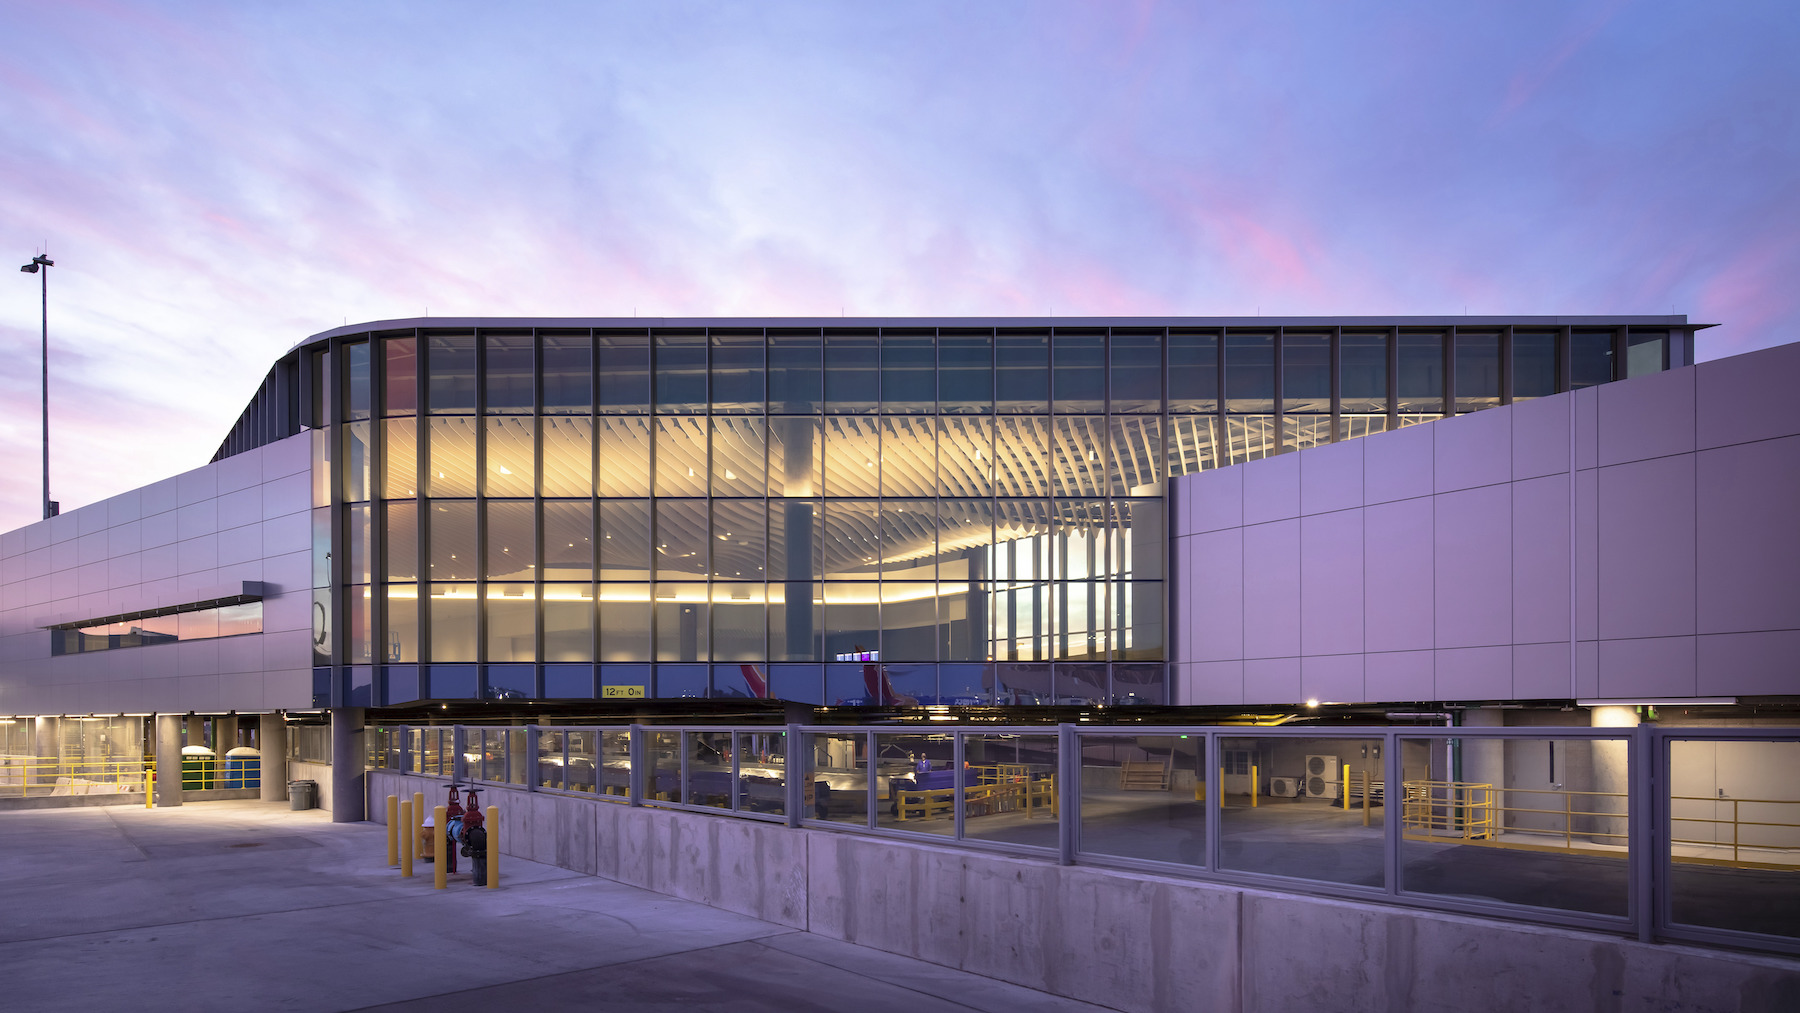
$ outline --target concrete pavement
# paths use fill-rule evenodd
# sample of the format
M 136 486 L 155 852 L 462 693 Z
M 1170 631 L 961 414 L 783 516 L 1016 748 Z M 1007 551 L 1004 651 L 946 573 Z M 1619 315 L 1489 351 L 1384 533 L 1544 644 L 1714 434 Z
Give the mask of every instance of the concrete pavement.
M 442 892 L 432 890 L 431 865 L 421 862 L 412 881 L 386 866 L 384 829 L 374 824 L 332 824 L 324 811 L 291 812 L 284 805 L 242 800 L 188 805 L 175 809 L 107 808 L 0 812 L 0 967 L 6 968 L 5 1006 L 17 1009 L 347 1010 L 371 1008 L 445 1011 L 586 1006 L 620 1010 L 779 1011 L 1081 1011 L 1103 1008 L 536 863 L 504 859 L 501 890 L 474 889 L 464 874 Z

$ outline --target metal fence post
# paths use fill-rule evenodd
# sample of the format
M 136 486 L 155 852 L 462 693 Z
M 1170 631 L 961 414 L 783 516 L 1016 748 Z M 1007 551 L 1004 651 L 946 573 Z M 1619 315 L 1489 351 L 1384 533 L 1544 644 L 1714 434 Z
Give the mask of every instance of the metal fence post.
M 1402 891 L 1402 865 L 1401 856 L 1403 819 L 1396 818 L 1393 806 L 1398 797 L 1404 809 L 1405 786 L 1399 732 L 1391 729 L 1383 733 L 1383 747 L 1386 751 L 1383 760 L 1384 781 L 1383 796 L 1384 877 L 1386 892 L 1391 896 L 1396 896 Z M 1365 787 L 1364 805 L 1366 814 L 1369 801 L 1368 792 Z
M 959 841 L 964 838 L 965 822 L 965 810 L 964 797 L 966 793 L 966 774 L 964 732 L 959 729 L 953 732 L 953 817 L 954 839 Z
M 1222 822 L 1220 813 L 1222 805 L 1222 779 L 1219 772 L 1222 761 L 1219 736 L 1215 730 L 1204 733 L 1202 778 L 1206 786 L 1204 815 L 1206 844 L 1206 867 L 1216 872 L 1220 866 Z
M 538 784 L 542 774 L 541 769 L 532 770 L 539 755 L 539 728 L 535 725 L 527 725 L 524 730 L 526 739 L 523 757 L 526 767 L 524 781 L 528 792 L 538 791 Z
M 1628 767 L 1628 862 L 1631 878 L 1628 907 L 1639 941 L 1649 943 L 1655 938 L 1656 919 L 1653 913 L 1660 909 L 1660 892 L 1667 887 L 1667 880 L 1654 874 L 1659 867 L 1657 818 L 1662 808 L 1660 785 L 1668 783 L 1660 774 L 1652 747 L 1654 726 L 1639 724 L 1632 729 Z
M 784 764 L 787 827 L 799 829 L 803 817 L 805 764 L 802 756 L 805 745 L 800 724 L 787 724 L 786 729 Z
M 634 724 L 629 727 L 629 768 L 628 772 L 629 802 L 630 806 L 642 806 L 644 797 L 643 784 L 644 757 L 643 725 Z
M 1078 843 L 1081 768 L 1080 739 L 1074 726 L 1066 723 L 1058 726 L 1058 749 L 1060 774 L 1056 790 L 1058 794 L 1059 838 L 1059 864 L 1066 866 L 1073 865 Z

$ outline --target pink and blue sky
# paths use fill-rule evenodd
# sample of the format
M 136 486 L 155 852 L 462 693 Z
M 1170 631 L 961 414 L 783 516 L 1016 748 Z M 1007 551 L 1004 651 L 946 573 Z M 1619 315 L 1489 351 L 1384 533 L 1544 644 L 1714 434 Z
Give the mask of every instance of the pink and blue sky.
M 51 257 L 53 496 L 75 507 L 205 463 L 276 355 L 309 334 L 350 321 L 423 315 L 1454 314 L 1682 313 L 1721 326 L 1701 335 L 1702 359 L 1800 338 L 1800 4 L 1781 2 L 1228 2 L 600 3 L 131 3 L 61 0 L 0 5 L 0 248 L 22 264 L 47 244 Z M 0 300 L 0 530 L 38 517 L 38 284 L 9 265 Z

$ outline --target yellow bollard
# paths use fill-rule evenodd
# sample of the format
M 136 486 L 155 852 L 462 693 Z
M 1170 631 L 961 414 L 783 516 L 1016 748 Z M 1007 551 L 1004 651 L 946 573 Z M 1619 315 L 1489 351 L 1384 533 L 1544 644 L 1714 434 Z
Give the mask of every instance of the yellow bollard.
M 402 878 L 409 878 L 413 876 L 414 839 L 409 833 L 401 843 L 400 856 L 400 864 Z M 412 803 L 409 799 L 399 803 L 399 822 L 401 826 L 411 827 L 413 823 L 412 808 Z
M 1251 804 L 1253 808 L 1258 807 L 1259 791 L 1259 775 L 1258 766 L 1253 764 L 1251 767 Z
M 397 795 L 388 795 L 386 803 L 387 855 L 389 868 L 397 867 L 399 863 L 399 835 L 400 831 Z
M 1349 811 L 1352 772 L 1350 763 L 1343 764 L 1341 789 L 1342 793 L 1342 806 L 1345 812 Z
M 446 871 L 448 862 L 441 856 L 434 860 L 434 889 L 442 890 L 446 888 Z M 447 825 L 447 806 L 440 805 L 433 808 L 433 833 L 441 833 L 441 828 Z M 433 843 L 442 846 L 441 838 Z
M 486 824 L 488 840 L 487 873 L 487 888 L 496 889 L 498 885 L 498 862 L 500 850 L 499 823 L 498 807 L 490 805 L 486 809 Z
M 147 809 L 153 807 L 153 782 L 154 772 L 152 768 L 146 767 L 144 773 L 145 777 L 144 784 L 145 796 L 146 794 L 145 806 Z

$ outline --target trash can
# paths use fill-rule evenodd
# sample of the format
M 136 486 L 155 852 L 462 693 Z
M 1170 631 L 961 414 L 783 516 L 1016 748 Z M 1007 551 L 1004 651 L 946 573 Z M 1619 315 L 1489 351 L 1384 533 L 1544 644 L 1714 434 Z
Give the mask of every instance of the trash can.
M 227 751 L 224 766 L 224 776 L 220 786 L 227 788 L 260 788 L 260 751 L 252 747 L 240 746 Z
M 182 789 L 187 790 L 211 789 L 217 786 L 215 782 L 216 768 L 216 755 L 213 750 L 199 745 L 190 745 L 182 748 Z
M 290 799 L 290 807 L 292 811 L 308 810 L 316 807 L 317 799 L 317 782 L 312 780 L 298 780 L 288 782 L 288 791 Z

